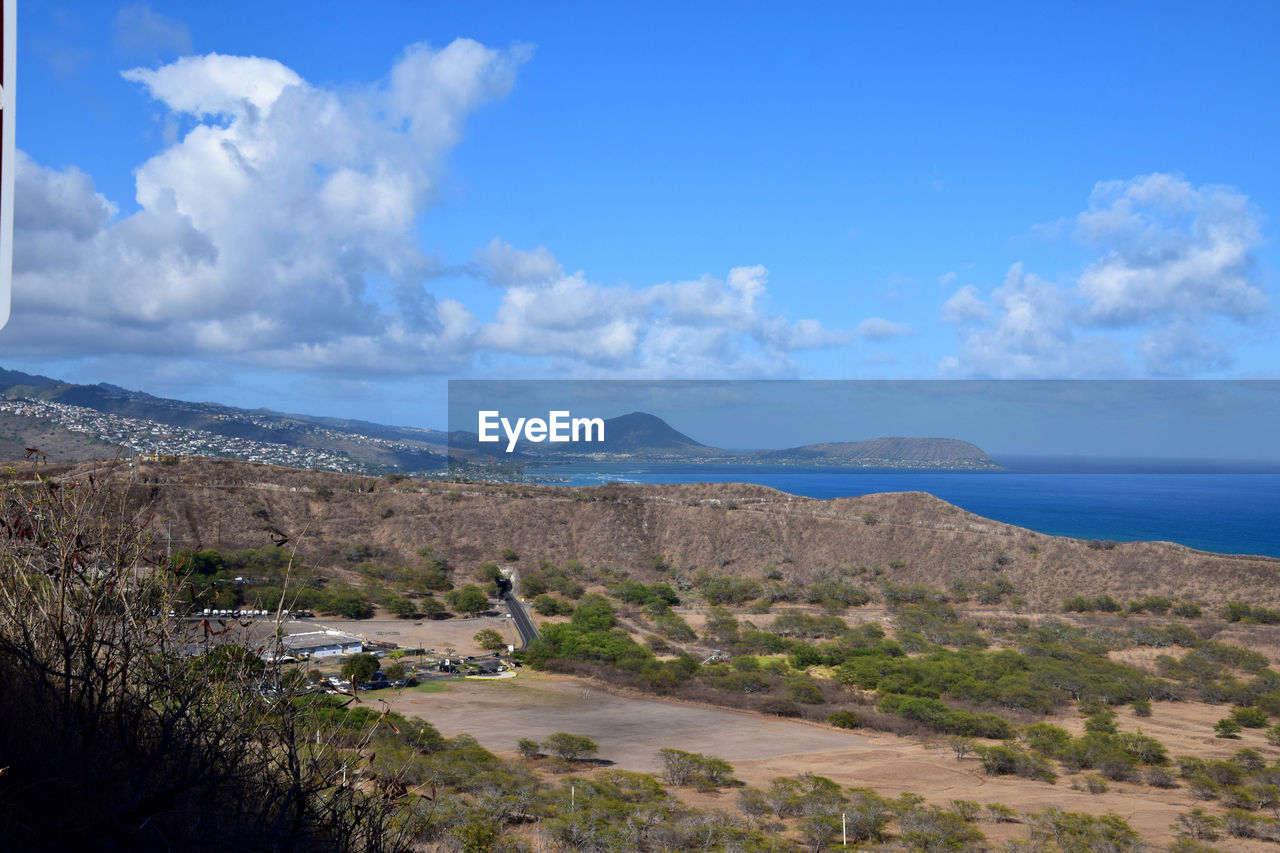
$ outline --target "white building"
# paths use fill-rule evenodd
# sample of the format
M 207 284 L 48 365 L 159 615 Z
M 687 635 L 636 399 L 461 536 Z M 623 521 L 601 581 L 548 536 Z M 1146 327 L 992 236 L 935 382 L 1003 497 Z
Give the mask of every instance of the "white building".
M 359 638 L 334 630 L 324 630 L 284 635 L 281 641 L 285 652 L 294 656 L 308 656 L 316 658 L 356 654 L 363 652 L 363 642 Z

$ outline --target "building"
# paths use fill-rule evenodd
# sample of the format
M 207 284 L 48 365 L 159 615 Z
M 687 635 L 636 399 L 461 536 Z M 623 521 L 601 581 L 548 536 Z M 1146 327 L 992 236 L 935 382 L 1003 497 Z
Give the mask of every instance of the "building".
M 356 637 L 334 630 L 325 630 L 288 634 L 280 638 L 284 652 L 299 658 L 306 657 L 320 658 L 362 653 L 364 648 L 363 641 Z

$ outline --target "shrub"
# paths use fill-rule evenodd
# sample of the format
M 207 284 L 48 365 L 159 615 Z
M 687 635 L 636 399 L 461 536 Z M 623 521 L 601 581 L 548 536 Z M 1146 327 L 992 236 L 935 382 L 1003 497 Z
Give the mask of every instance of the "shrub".
M 1239 738 L 1242 726 L 1232 718 L 1224 718 L 1219 720 L 1214 724 L 1213 729 L 1217 738 Z
M 1083 777 L 1084 789 L 1091 794 L 1098 794 L 1105 793 L 1109 790 L 1109 786 L 1106 780 L 1099 776 L 1093 774 L 1089 774 Z
M 566 761 L 577 761 L 584 760 L 598 752 L 599 747 L 595 742 L 584 736 L 563 732 L 557 732 L 548 737 L 543 743 L 543 747 L 556 756 Z
M 567 615 L 573 611 L 573 605 L 569 602 L 558 599 L 546 593 L 536 595 L 532 602 L 533 609 L 539 614 L 544 616 Z
M 1213 840 L 1218 838 L 1222 823 L 1221 819 L 1214 816 L 1199 808 L 1194 808 L 1190 812 L 1178 814 L 1177 825 L 1173 828 L 1179 828 L 1192 838 L 1196 840 Z
M 825 701 L 821 690 L 817 683 L 811 678 L 802 676 L 792 679 L 788 684 L 788 691 L 791 699 L 804 704 L 820 704 Z
M 801 710 L 795 702 L 789 699 L 775 698 L 770 698 L 765 700 L 759 705 L 758 710 L 762 713 L 785 717 L 797 717 L 801 716 Z
M 1137 853 L 1144 848 L 1138 834 L 1127 822 L 1115 814 L 1109 813 L 1100 817 L 1080 813 L 1064 812 L 1055 807 L 1050 807 L 1028 818 L 1029 830 L 1033 849 L 1051 849 L 1055 847 L 1062 851 L 1108 851 L 1112 853 Z
M 1175 615 L 1185 618 L 1193 619 L 1201 617 L 1203 612 L 1201 606 L 1193 602 L 1179 602 L 1173 606 L 1172 611 Z
M 678 787 L 694 785 L 701 789 L 723 787 L 732 781 L 733 768 L 727 761 L 711 756 L 674 749 L 661 749 L 658 753 L 658 758 L 663 768 L 663 778 L 670 784 Z
M 831 725 L 839 728 L 850 729 L 858 728 L 862 723 L 862 721 L 858 714 L 850 710 L 842 710 L 829 715 L 828 721 Z
M 974 752 L 976 745 L 972 739 L 966 737 L 953 735 L 948 738 L 948 744 L 954 754 L 957 761 L 963 760 L 968 755 Z
M 1269 719 L 1267 712 L 1260 708 L 1254 707 L 1234 707 L 1230 714 L 1232 720 L 1244 728 L 1264 728 L 1268 726 Z

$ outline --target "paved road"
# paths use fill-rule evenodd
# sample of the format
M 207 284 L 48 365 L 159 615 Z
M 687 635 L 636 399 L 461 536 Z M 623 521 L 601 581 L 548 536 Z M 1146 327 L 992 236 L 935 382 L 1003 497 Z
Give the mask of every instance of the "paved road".
M 538 632 L 530 616 L 524 606 L 512 592 L 508 592 L 503 598 L 512 617 L 522 642 L 521 648 L 527 648 L 530 643 L 538 637 Z

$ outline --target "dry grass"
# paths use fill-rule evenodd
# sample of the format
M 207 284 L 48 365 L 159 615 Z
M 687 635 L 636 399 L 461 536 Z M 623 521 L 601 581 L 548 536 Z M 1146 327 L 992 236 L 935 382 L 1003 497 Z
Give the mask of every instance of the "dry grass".
M 764 487 L 742 484 L 704 484 L 661 486 L 608 486 L 577 490 L 547 486 L 511 486 L 409 481 L 392 485 L 383 480 L 217 460 L 184 459 L 177 465 L 144 464 L 136 473 L 138 498 L 156 500 L 160 523 L 172 520 L 175 540 L 186 546 L 232 549 L 267 544 L 271 526 L 295 538 L 304 561 L 330 574 L 348 567 L 339 554 L 351 542 L 362 542 L 378 550 L 382 562 L 413 563 L 418 549 L 429 544 L 465 573 L 511 546 L 520 554 L 519 567 L 533 567 L 541 557 L 559 564 L 575 559 L 592 566 L 610 566 L 646 582 L 671 576 L 652 568 L 651 555 L 662 554 L 677 573 L 687 577 L 700 570 L 760 578 L 764 566 L 778 566 L 788 578 L 805 581 L 818 570 L 875 566 L 889 582 L 946 586 L 953 578 L 990 578 L 997 554 L 1007 561 L 998 571 L 1012 580 L 1032 610 L 1055 611 L 1069 595 L 1107 593 L 1122 601 L 1154 593 L 1198 600 L 1211 606 L 1235 599 L 1274 607 L 1280 605 L 1280 587 L 1274 583 L 1280 559 L 1215 555 L 1167 543 L 1125 543 L 1108 550 L 1090 548 L 1081 540 L 1052 537 L 981 518 L 923 493 L 896 493 L 824 501 L 790 496 Z M 869 526 L 860 517 L 872 511 L 881 521 Z M 326 500 L 314 492 L 321 486 L 334 491 Z

